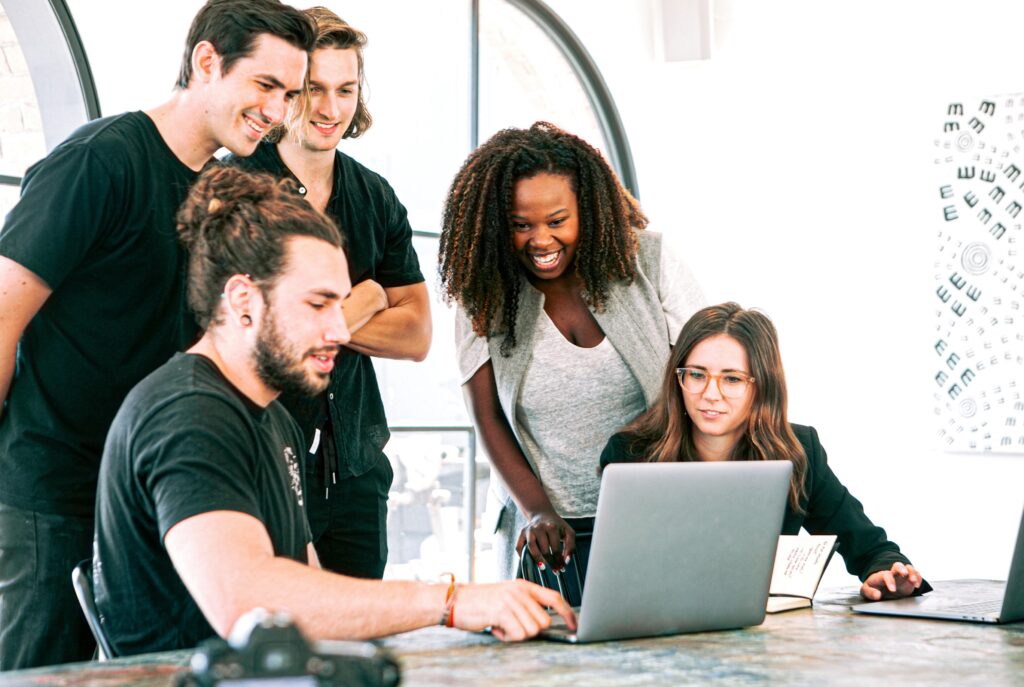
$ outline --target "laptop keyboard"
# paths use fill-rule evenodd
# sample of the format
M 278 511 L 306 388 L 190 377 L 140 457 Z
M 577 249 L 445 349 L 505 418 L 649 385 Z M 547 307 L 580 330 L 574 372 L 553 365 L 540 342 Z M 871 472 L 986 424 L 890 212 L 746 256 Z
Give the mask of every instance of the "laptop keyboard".
M 996 613 L 1001 610 L 1002 603 L 1001 599 L 958 605 L 949 607 L 948 610 L 966 614 L 977 614 Z

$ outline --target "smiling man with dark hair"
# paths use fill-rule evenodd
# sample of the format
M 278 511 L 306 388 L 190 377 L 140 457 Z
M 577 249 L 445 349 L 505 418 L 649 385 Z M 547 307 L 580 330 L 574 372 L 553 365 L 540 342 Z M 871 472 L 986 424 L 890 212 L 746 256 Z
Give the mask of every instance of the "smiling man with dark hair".
M 90 658 L 93 642 L 69 583 L 71 570 L 81 560 L 91 556 L 96 482 L 104 436 L 123 398 L 138 381 L 196 338 L 196 329 L 184 303 L 184 252 L 175 239 L 174 216 L 199 172 L 222 146 L 239 155 L 251 154 L 266 131 L 282 120 L 289 100 L 300 91 L 314 37 L 312 25 L 303 14 L 274 0 L 211 0 L 197 13 L 189 39 L 182 80 L 168 102 L 151 110 L 132 112 L 89 122 L 26 172 L 20 201 L 9 214 L 0 235 L 0 395 L 6 402 L 0 422 L 0 669 L 5 670 Z

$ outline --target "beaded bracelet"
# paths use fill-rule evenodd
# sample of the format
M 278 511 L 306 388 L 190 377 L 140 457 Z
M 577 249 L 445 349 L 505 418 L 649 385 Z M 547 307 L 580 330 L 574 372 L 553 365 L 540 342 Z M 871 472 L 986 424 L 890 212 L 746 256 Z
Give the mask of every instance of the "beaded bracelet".
M 449 572 L 441 574 L 441 578 L 448 577 L 449 581 L 444 610 L 438 624 L 443 627 L 454 627 L 454 610 L 456 591 L 456 579 L 454 573 Z

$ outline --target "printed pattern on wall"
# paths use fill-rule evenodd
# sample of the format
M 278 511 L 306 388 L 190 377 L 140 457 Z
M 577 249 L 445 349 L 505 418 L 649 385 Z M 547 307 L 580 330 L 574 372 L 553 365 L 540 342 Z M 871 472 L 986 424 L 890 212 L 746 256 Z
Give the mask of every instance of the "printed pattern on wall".
M 934 395 L 939 437 L 948 451 L 1024 453 L 1024 311 L 1024 265 L 1019 254 L 1024 190 L 1024 94 L 1013 94 L 949 104 L 941 125 L 941 135 L 935 139 L 936 197 L 935 222 L 939 227 L 935 257 L 935 280 Z

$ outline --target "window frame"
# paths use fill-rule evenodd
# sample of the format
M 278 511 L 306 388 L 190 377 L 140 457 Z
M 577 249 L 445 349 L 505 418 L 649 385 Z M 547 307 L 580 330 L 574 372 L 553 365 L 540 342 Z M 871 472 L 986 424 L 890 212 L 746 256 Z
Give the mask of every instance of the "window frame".
M 82 124 L 101 116 L 99 99 L 92 73 L 77 27 L 64 0 L 48 0 L 44 3 L 33 0 L 0 0 L 18 39 L 19 46 L 26 60 L 43 124 L 43 135 L 47 151 L 51 150 Z M 22 177 L 0 174 L 0 185 L 20 187 Z M 35 88 L 35 84 L 47 84 L 47 88 Z

